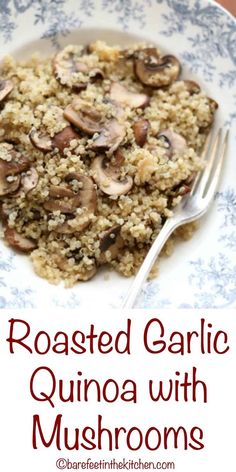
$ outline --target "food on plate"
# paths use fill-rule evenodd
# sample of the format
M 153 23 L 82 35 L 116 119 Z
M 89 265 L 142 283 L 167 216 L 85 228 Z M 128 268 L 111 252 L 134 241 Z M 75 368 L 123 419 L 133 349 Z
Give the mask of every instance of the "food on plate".
M 52 57 L 44 58 L 35 55 L 25 62 L 17 62 L 11 57 L 4 58 L 1 68 L 0 77 L 0 213 L 4 241 L 13 249 L 29 255 L 37 274 L 53 283 L 64 281 L 66 286 L 71 286 L 78 281 L 91 279 L 101 266 L 106 264 L 127 277 L 136 273 L 153 241 L 179 201 L 189 192 L 195 175 L 203 166 L 201 151 L 214 119 L 217 103 L 204 92 L 198 83 L 182 78 L 180 61 L 173 55 L 164 55 L 156 46 L 144 44 L 132 45 L 125 49 L 117 46 L 110 46 L 100 40 L 87 46 L 69 45 Z M 170 254 L 175 236 L 189 238 L 194 230 L 194 223 L 178 230 L 165 246 L 163 253 Z

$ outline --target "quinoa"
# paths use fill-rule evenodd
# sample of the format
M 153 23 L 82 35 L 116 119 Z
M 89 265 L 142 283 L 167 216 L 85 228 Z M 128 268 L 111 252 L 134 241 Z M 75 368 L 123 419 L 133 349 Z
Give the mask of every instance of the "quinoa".
M 134 45 L 125 50 L 98 41 L 88 47 L 70 45 L 53 57 L 45 58 L 35 55 L 25 62 L 17 62 L 9 56 L 4 59 L 0 74 L 2 87 L 7 86 L 6 95 L 0 101 L 0 213 L 3 229 L 3 238 L 12 248 L 29 254 L 36 273 L 54 284 L 63 280 L 66 286 L 71 286 L 78 281 L 92 278 L 100 266 L 106 264 L 127 277 L 136 273 L 167 218 L 171 217 L 174 208 L 190 189 L 193 178 L 203 167 L 201 151 L 212 123 L 217 105 L 196 83 L 180 79 L 180 65 L 178 61 L 165 65 L 170 56 L 162 56 L 160 51 L 152 45 Z M 171 255 L 175 238 L 189 239 L 197 225 L 189 224 L 179 229 L 165 245 L 162 254 Z M 156 276 L 156 266 L 151 275 Z M 157 71 L 156 76 L 149 77 Z

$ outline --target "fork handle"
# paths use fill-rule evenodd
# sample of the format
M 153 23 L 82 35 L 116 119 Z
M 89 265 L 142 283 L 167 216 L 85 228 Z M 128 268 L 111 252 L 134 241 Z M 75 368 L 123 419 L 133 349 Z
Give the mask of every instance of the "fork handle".
M 134 305 L 143 285 L 147 278 L 149 273 L 153 266 L 159 254 L 165 243 L 171 234 L 179 225 L 179 220 L 173 217 L 168 219 L 167 219 L 162 229 L 156 238 L 142 264 L 124 301 L 122 304 L 122 308 L 133 308 Z

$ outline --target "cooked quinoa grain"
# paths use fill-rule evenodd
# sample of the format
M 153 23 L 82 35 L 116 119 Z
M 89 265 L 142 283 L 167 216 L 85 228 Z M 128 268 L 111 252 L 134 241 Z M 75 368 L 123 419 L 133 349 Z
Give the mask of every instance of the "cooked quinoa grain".
M 0 76 L 0 211 L 4 240 L 15 249 L 29 254 L 36 273 L 54 284 L 64 280 L 66 286 L 71 286 L 79 280 L 87 280 L 93 277 L 100 266 L 107 264 L 128 278 L 137 271 L 153 241 L 183 196 L 190 191 L 191 181 L 204 164 L 199 156 L 218 106 L 215 101 L 207 96 L 195 82 L 180 79 L 181 65 L 176 57 L 163 55 L 155 46 L 135 45 L 125 50 L 98 41 L 86 47 L 69 45 L 52 58 L 43 59 L 36 54 L 25 62 L 15 62 L 10 56 L 4 59 Z M 186 240 L 192 235 L 195 225 L 191 224 L 179 230 L 176 235 Z M 163 251 L 167 256 L 172 252 L 173 238 L 168 241 Z M 155 267 L 152 276 L 158 271 Z

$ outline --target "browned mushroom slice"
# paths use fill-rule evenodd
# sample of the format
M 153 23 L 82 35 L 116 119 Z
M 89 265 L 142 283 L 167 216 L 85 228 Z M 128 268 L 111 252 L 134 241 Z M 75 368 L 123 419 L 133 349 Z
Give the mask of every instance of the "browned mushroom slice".
M 83 60 L 83 53 L 86 51 L 74 47 L 68 46 L 61 51 L 54 57 L 52 65 L 53 65 L 53 71 L 57 80 L 63 85 L 70 87 L 75 91 L 80 91 L 86 88 L 89 81 L 93 81 L 104 77 L 103 73 L 100 69 L 96 67 L 92 68 L 87 65 Z M 81 76 L 79 79 L 79 73 L 84 74 L 84 80 L 81 81 Z
M 112 120 L 107 122 L 102 129 L 99 136 L 94 140 L 91 146 L 92 149 L 94 150 L 109 149 L 110 153 L 114 152 L 119 146 L 122 142 L 125 136 L 125 127 L 119 123 L 116 119 L 112 119 Z
M 121 167 L 125 160 L 124 154 L 123 153 L 119 147 L 115 152 L 114 155 L 114 165 L 110 166 L 111 169 L 113 169 L 113 172 L 117 173 L 119 176 L 120 172 L 120 167 Z
M 10 216 L 10 210 L 11 209 L 7 208 L 6 204 L 2 203 L 0 203 L 0 220 L 4 223 L 6 223 L 8 220 L 9 214 Z
M 49 135 L 42 133 L 35 129 L 32 129 L 29 134 L 29 136 L 30 140 L 34 147 L 35 147 L 41 151 L 44 152 L 49 152 L 53 150 L 53 143 L 51 138 Z
M 114 166 L 110 166 L 110 169 L 107 165 L 106 160 L 103 156 L 97 156 L 93 161 L 91 167 L 94 173 L 94 179 L 98 186 L 105 194 L 117 196 L 125 194 L 129 192 L 133 185 L 133 180 L 131 176 L 127 176 L 122 180 L 118 180 L 117 171 L 118 169 Z
M 86 133 L 92 135 L 97 132 L 99 133 L 102 129 L 102 119 L 101 114 L 92 107 L 81 100 L 76 98 L 73 103 L 66 108 L 64 112 L 64 117 L 71 123 Z
M 119 83 L 114 82 L 111 86 L 110 91 L 110 98 L 123 106 L 127 106 L 131 108 L 143 108 L 147 106 L 149 104 L 150 98 L 149 96 L 143 93 L 137 93 L 127 90 L 124 86 Z
M 198 83 L 195 82 L 190 80 L 185 80 L 183 81 L 186 89 L 189 93 L 191 95 L 193 95 L 199 93 L 201 90 L 201 88 Z
M 213 123 L 214 119 L 215 113 L 219 106 L 217 102 L 213 99 L 209 97 L 207 97 L 209 105 L 210 111 L 209 117 L 207 121 L 206 119 L 206 123 L 203 124 L 205 125 L 201 125 L 201 128 L 204 128 L 209 126 Z
M 54 186 L 52 185 L 49 190 L 49 196 L 52 198 L 58 199 L 61 198 L 73 198 L 74 196 L 74 192 L 70 189 L 63 187 L 58 186 Z
M 8 244 L 15 249 L 26 253 L 30 252 L 36 248 L 37 246 L 35 242 L 31 239 L 27 238 L 23 235 L 19 233 L 14 229 L 7 226 L 6 226 L 4 230 L 4 237 Z
M 68 51 L 68 48 L 66 48 L 61 51 L 57 53 L 53 60 L 52 64 L 54 73 L 57 80 L 63 85 L 72 87 L 76 87 L 77 90 L 81 90 L 87 87 L 87 82 L 77 82 L 73 83 L 73 79 L 79 72 L 87 74 L 89 72 L 89 68 L 86 64 L 81 61 L 81 55 L 76 53 L 72 51 Z
M 64 234 L 71 234 L 85 229 L 90 223 L 91 217 L 96 211 L 97 198 L 93 180 L 89 177 L 85 175 L 77 173 L 71 173 L 66 176 L 65 181 L 70 184 L 70 188 L 51 186 L 49 193 L 49 199 L 44 204 L 44 208 L 49 211 L 59 211 L 65 214 L 71 215 L 75 213 L 78 208 L 84 208 L 86 211 L 81 214 L 76 214 L 75 216 L 61 224 L 55 229 L 56 232 Z
M 1 152 L 4 148 L 5 156 L 8 160 L 0 158 L 0 197 L 6 195 L 12 194 L 13 192 L 17 191 L 20 185 L 21 179 L 21 173 L 29 169 L 30 165 L 30 162 L 16 151 L 15 150 L 12 145 L 7 145 L 6 143 L 2 143 L 1 148 Z
M 95 188 L 94 183 L 91 177 L 78 173 L 74 172 L 69 174 L 65 177 L 66 182 L 78 185 L 80 200 L 80 206 L 81 208 L 85 208 L 87 209 L 89 213 L 95 213 L 97 204 L 97 196 Z
M 90 81 L 93 82 L 94 82 L 100 79 L 104 79 L 104 74 L 102 70 L 98 68 L 94 68 L 92 69 L 91 69 L 89 73 Z
M 77 141 L 80 137 L 79 135 L 71 126 L 67 126 L 61 131 L 55 135 L 52 139 L 52 146 L 58 148 L 60 152 L 63 152 L 65 148 L 69 147 L 72 140 L 76 139 Z
M 217 110 L 219 106 L 217 102 L 213 99 L 209 97 L 207 97 L 208 99 L 210 108 L 213 113 Z
M 80 205 L 80 197 L 75 195 L 75 193 L 70 189 L 58 186 L 51 186 L 49 192 L 49 199 L 43 203 L 44 208 L 49 211 L 59 211 L 63 213 L 66 213 L 70 214 L 74 212 Z
M 140 50 L 137 56 L 134 60 L 134 71 L 138 79 L 144 84 L 148 86 L 156 88 L 163 87 L 169 85 L 173 82 L 179 77 L 181 69 L 180 63 L 176 57 L 171 55 L 160 56 L 158 52 L 155 48 L 145 48 L 147 49 Z
M 29 133 L 29 137 L 33 145 L 38 149 L 43 152 L 49 152 L 53 151 L 56 147 L 61 152 L 63 152 L 65 148 L 70 146 L 70 142 L 74 139 L 79 139 L 79 134 L 70 126 L 68 126 L 58 133 L 52 138 L 48 134 L 39 132 L 38 130 L 34 129 Z
M 119 252 L 124 246 L 124 241 L 120 233 L 121 233 L 121 226 L 117 225 L 103 232 L 100 239 L 100 249 L 101 253 L 99 258 L 99 262 L 102 264 L 107 262 L 108 260 L 112 260 L 116 258 L 118 256 Z M 109 257 L 107 260 L 106 255 L 106 251 L 109 251 Z
M 70 188 L 55 186 L 51 186 L 49 192 L 49 199 L 44 202 L 44 208 L 49 211 L 59 211 L 70 214 L 74 213 L 77 208 L 81 207 L 86 208 L 89 212 L 94 213 L 96 208 L 96 193 L 93 182 L 91 178 L 85 175 L 77 173 L 71 173 L 66 176 L 65 181 L 72 186 L 74 182 L 78 188 L 75 191 Z
M 0 163 L 5 165 L 8 170 L 11 170 L 11 174 L 7 174 L 10 175 L 15 175 L 22 172 L 26 171 L 30 167 L 30 163 L 29 160 L 16 150 L 13 145 L 6 142 L 2 142 L 4 143 L 0 143 Z
M 144 119 L 141 119 L 134 123 L 133 128 L 135 140 L 136 143 L 141 147 L 144 145 L 147 139 L 148 130 L 150 125 L 148 120 Z
M 176 133 L 170 129 L 168 129 L 162 131 L 158 133 L 157 138 L 158 139 L 163 140 L 166 146 L 166 155 L 171 159 L 174 153 L 178 153 L 182 151 L 186 148 L 187 144 L 185 138 L 179 134 Z
M 38 182 L 39 177 L 37 172 L 35 168 L 34 167 L 30 167 L 30 168 L 21 178 L 21 186 L 27 195 L 27 193 L 28 193 L 36 187 Z
M 13 89 L 13 84 L 11 80 L 0 80 L 0 102 L 4 100 L 10 93 Z
M 20 175 L 16 175 L 12 181 L 6 180 L 11 177 L 11 173 L 9 169 L 9 167 L 7 167 L 3 164 L 1 160 L 0 161 L 0 197 L 11 194 L 18 190 L 20 183 L 21 179 Z

